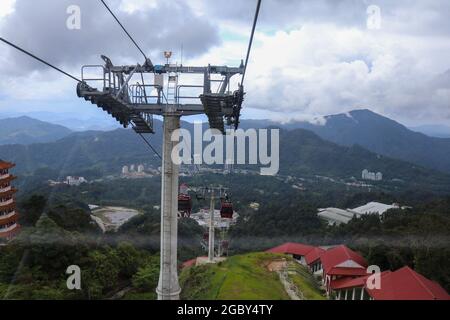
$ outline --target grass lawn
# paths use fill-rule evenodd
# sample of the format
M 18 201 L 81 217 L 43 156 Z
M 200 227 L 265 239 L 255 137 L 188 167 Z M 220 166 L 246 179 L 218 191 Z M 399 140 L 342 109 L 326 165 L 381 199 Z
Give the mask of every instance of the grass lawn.
M 269 271 L 266 266 L 274 259 L 279 259 L 281 256 L 267 253 L 252 253 L 243 255 L 229 257 L 227 260 L 217 264 L 186 268 L 181 274 L 180 281 L 182 288 L 181 298 L 196 300 L 200 299 L 215 300 L 229 300 L 233 299 L 240 300 L 288 300 L 289 298 L 285 291 L 283 286 L 280 281 L 277 273 Z

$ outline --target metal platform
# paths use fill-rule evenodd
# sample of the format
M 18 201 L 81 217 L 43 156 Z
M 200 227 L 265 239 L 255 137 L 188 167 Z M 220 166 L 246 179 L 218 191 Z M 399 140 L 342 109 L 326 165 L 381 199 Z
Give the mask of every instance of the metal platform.
M 233 76 L 244 72 L 244 66 L 233 68 L 221 66 L 194 67 L 175 65 L 148 65 L 114 66 L 109 58 L 102 56 L 106 65 L 87 65 L 82 67 L 82 82 L 78 84 L 77 91 L 78 96 L 96 105 L 114 118 L 125 128 L 131 125 L 137 133 L 154 133 L 153 126 L 153 115 L 162 115 L 169 110 L 184 115 L 206 114 L 211 128 L 217 129 L 225 134 L 225 124 L 237 128 L 244 94 L 243 87 L 239 85 L 236 90 L 230 92 L 230 80 Z M 182 74 L 198 74 L 203 75 L 203 84 L 192 83 L 180 84 L 178 78 Z M 144 74 L 154 74 L 154 81 L 151 85 L 144 83 Z M 97 70 L 94 77 L 85 74 Z M 194 95 L 191 91 L 201 91 L 199 95 Z M 213 93 L 212 88 L 215 84 L 217 92 Z M 96 85 L 100 83 L 100 88 L 95 88 L 92 82 Z M 213 75 L 221 77 L 221 79 L 213 79 Z M 132 80 L 139 80 L 134 84 L 130 84 Z

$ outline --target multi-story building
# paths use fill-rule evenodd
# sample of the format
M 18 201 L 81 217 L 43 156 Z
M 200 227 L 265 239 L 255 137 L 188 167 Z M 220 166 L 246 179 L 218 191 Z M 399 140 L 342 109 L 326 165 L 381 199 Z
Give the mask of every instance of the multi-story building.
M 87 181 L 84 177 L 72 176 L 67 176 L 66 179 L 66 184 L 70 185 L 71 186 L 78 186 L 84 183 L 87 183 Z
M 18 232 L 20 228 L 18 221 L 18 214 L 16 208 L 16 204 L 15 200 L 14 195 L 18 190 L 12 187 L 11 183 L 16 177 L 9 173 L 9 170 L 15 166 L 14 164 L 6 162 L 0 160 L 0 244 L 4 244 L 15 236 Z

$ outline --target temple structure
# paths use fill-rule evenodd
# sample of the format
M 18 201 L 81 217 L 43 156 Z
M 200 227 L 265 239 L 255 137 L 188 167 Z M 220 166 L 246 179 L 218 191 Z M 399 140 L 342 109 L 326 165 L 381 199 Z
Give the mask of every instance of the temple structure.
M 15 166 L 14 164 L 0 160 L 0 245 L 5 243 L 13 238 L 18 232 L 20 228 L 18 221 L 18 214 L 16 208 L 16 204 L 14 195 L 18 190 L 12 187 L 11 183 L 16 177 L 9 173 L 9 170 Z

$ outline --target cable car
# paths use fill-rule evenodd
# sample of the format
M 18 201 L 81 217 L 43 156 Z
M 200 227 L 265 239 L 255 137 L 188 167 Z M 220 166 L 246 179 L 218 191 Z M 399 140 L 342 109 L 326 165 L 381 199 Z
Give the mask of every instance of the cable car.
M 229 245 L 229 241 L 227 240 L 222 240 L 221 245 L 223 249 L 224 250 L 228 250 Z
M 223 199 L 221 203 L 221 207 L 220 212 L 221 218 L 226 219 L 232 219 L 234 211 L 233 210 L 233 206 L 231 201 L 227 199 Z
M 179 217 L 190 217 L 192 210 L 192 199 L 190 195 L 188 193 L 188 186 L 185 184 L 181 184 L 179 189 L 178 202 L 178 207 Z

